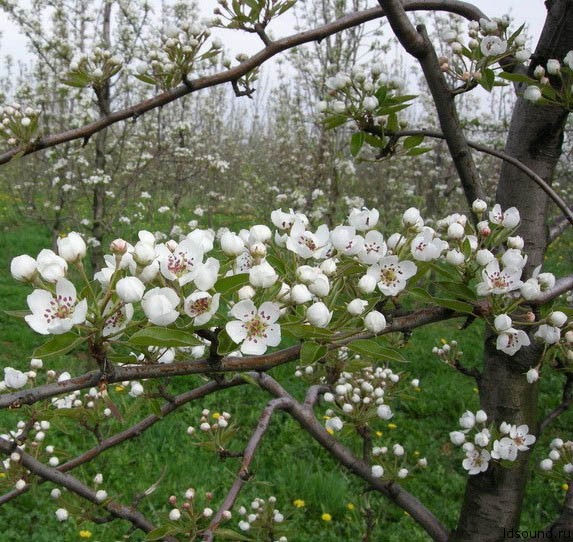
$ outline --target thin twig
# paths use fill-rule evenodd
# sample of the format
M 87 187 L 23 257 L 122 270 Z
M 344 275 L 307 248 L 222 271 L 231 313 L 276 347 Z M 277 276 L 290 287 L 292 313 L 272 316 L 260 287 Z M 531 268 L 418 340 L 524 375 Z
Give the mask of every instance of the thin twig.
M 241 490 L 245 484 L 251 477 L 249 469 L 258 448 L 269 426 L 272 416 L 277 409 L 283 409 L 288 405 L 288 401 L 285 397 L 272 400 L 266 405 L 261 414 L 256 428 L 251 437 L 244 451 L 242 460 L 234 482 L 227 494 L 223 502 L 217 511 L 208 527 L 203 534 L 203 542 L 212 542 L 216 530 L 223 519 L 224 512 L 231 510 Z
M 0 451 L 8 455 L 15 451 L 20 455 L 20 463 L 33 474 L 64 487 L 70 491 L 90 502 L 105 509 L 116 518 L 129 521 L 135 527 L 147 533 L 155 529 L 155 527 L 144 515 L 130 507 L 112 500 L 107 500 L 102 503 L 96 498 L 96 492 L 71 475 L 45 465 L 18 447 L 14 447 L 14 443 L 0 437 Z M 163 539 L 172 542 L 177 542 L 173 537 L 166 537 Z

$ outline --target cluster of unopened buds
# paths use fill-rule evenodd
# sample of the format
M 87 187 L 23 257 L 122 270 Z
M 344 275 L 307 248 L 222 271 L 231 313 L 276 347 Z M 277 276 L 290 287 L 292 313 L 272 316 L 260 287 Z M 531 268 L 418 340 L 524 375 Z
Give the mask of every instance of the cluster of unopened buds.
M 440 360 L 450 366 L 454 367 L 458 364 L 460 359 L 464 355 L 459 346 L 456 340 L 452 340 L 448 342 L 442 338 L 440 346 L 434 346 L 432 349 L 432 353 L 437 356 Z
M 187 431 L 188 435 L 198 439 L 197 445 L 220 453 L 225 451 L 227 444 L 236 432 L 236 427 L 230 423 L 231 415 L 227 412 L 215 412 L 211 413 L 209 409 L 203 409 L 199 420 L 198 431 L 195 426 L 188 426 Z
M 218 6 L 214 8 L 213 12 L 215 16 L 212 21 L 213 26 L 232 29 L 242 29 L 251 32 L 256 31 L 255 25 L 264 27 L 274 18 L 284 13 L 294 5 L 297 0 L 259 0 L 255 2 L 240 2 L 225 0 L 217 0 Z
M 182 503 L 179 502 L 177 496 L 173 495 L 169 497 L 168 501 L 172 508 L 169 513 L 169 520 L 178 524 L 179 529 L 186 529 L 188 526 L 191 533 L 195 534 L 200 531 L 202 527 L 207 525 L 214 513 L 213 507 L 201 507 L 197 506 L 196 491 L 194 488 L 188 488 L 184 494 L 184 499 Z M 225 511 L 222 518 L 225 521 L 231 519 L 232 515 L 230 511 Z M 207 491 L 204 496 L 208 503 L 213 499 L 213 494 Z
M 394 414 L 388 403 L 399 393 L 398 386 L 401 380 L 400 374 L 393 372 L 389 367 L 373 367 L 369 366 L 354 372 L 343 372 L 333 386 L 333 392 L 324 393 L 323 400 L 331 406 L 326 413 L 327 420 L 325 424 L 327 431 L 332 434 L 343 429 L 345 421 L 355 425 L 363 425 L 376 418 L 386 421 L 390 420 Z M 414 378 L 411 382 L 412 387 L 419 388 L 419 380 Z
M 573 49 L 565 55 L 562 61 L 558 59 L 548 59 L 545 67 L 540 64 L 536 66 L 533 72 L 533 79 L 524 76 L 523 81 L 528 84 L 523 93 L 523 98 L 532 102 L 538 102 L 558 105 L 571 111 L 573 108 Z
M 558 479 L 562 480 L 564 479 L 570 482 L 573 481 L 573 441 L 564 441 L 560 438 L 556 438 L 551 441 L 548 457 L 542 460 L 539 465 L 541 470 L 553 473 Z
M 422 469 L 428 466 L 428 460 L 424 457 L 417 459 L 414 467 L 406 467 L 407 454 L 405 447 L 399 443 L 395 443 L 390 448 L 386 446 L 376 446 L 372 448 L 372 462 L 376 462 L 371 467 L 371 474 L 373 478 L 383 478 L 387 480 L 398 479 L 403 479 L 409 476 L 414 469 Z M 415 455 L 419 452 L 415 452 Z
M 50 494 L 51 498 L 58 502 L 60 506 L 55 512 L 55 516 L 58 521 L 63 522 L 67 521 L 70 516 L 69 508 L 75 506 L 73 505 L 66 504 L 65 493 L 59 488 L 52 489 Z M 103 483 L 104 479 L 102 473 L 97 473 L 93 479 L 95 494 L 95 499 L 98 504 L 105 503 L 108 499 L 108 492 L 100 487 Z
M 102 86 L 104 82 L 110 79 L 120 71 L 123 65 L 123 60 L 108 50 L 96 47 L 89 54 L 83 53 L 73 58 L 69 66 L 69 70 L 64 79 L 64 83 L 76 87 L 81 87 L 92 86 L 97 89 Z
M 238 527 L 242 532 L 247 532 L 257 540 L 269 540 L 275 542 L 287 542 L 287 537 L 282 534 L 285 529 L 283 524 L 285 521 L 285 517 L 276 507 L 276 497 L 272 496 L 266 500 L 257 497 L 251 503 L 248 509 L 243 506 L 239 508 L 238 512 L 242 519 L 238 522 Z
M 38 128 L 38 120 L 41 112 L 31 107 L 24 107 L 18 103 L 13 103 L 10 105 L 6 105 L 0 108 L 0 137 L 3 137 L 9 146 L 15 146 L 25 144 L 31 142 L 36 135 Z
M 467 411 L 459 418 L 460 430 L 450 432 L 450 440 L 454 445 L 462 447 L 466 455 L 462 463 L 468 474 L 473 475 L 486 471 L 492 461 L 500 462 L 504 461 L 511 462 L 516 461 L 519 451 L 527 451 L 531 445 L 535 443 L 536 437 L 529 433 L 528 425 L 512 425 L 504 421 L 500 425 L 497 431 L 491 426 L 487 426 L 487 415 L 483 410 L 479 410 L 475 413 Z
M 211 59 L 220 54 L 223 46 L 222 42 L 217 36 L 210 39 L 210 47 L 206 48 L 205 45 L 211 36 L 211 29 L 197 22 L 183 22 L 177 27 L 173 26 L 165 30 L 161 49 L 153 49 L 149 54 L 149 59 L 147 63 L 142 63 L 137 66 L 135 76 L 144 82 L 158 86 L 164 89 L 168 89 L 180 84 L 199 62 Z
M 360 129 L 370 128 L 376 126 L 384 128 L 388 125 L 389 115 L 393 114 L 395 118 L 397 112 L 407 106 L 406 102 L 412 98 L 411 96 L 401 96 L 396 93 L 398 86 L 395 82 L 383 83 L 381 79 L 383 67 L 380 63 L 374 62 L 366 69 L 357 66 L 349 73 L 340 72 L 326 80 L 326 84 L 328 95 L 318 105 L 319 112 L 324 115 L 324 122 L 327 127 L 333 128 L 352 119 Z M 387 126 L 391 129 L 396 129 L 398 126 Z M 405 122 L 400 125 L 405 128 Z

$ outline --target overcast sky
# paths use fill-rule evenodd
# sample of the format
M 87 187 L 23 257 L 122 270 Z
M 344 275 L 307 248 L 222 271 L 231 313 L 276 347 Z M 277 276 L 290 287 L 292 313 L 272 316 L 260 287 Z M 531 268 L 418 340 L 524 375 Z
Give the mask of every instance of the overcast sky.
M 476 0 L 472 2 L 479 7 L 485 14 L 491 17 L 509 14 L 515 18 L 516 23 L 527 22 L 528 26 L 528 32 L 532 39 L 533 46 L 541 30 L 544 21 L 545 9 L 543 0 Z M 2 37 L 0 52 L 0 57 L 10 54 L 17 60 L 26 60 L 26 50 L 25 39 L 18 33 L 16 28 L 7 19 L 3 12 L 0 16 L 0 30 Z M 261 49 L 261 43 L 255 36 L 247 35 L 234 31 L 223 31 L 217 31 L 224 40 L 226 47 L 234 54 L 241 52 L 251 54 Z M 273 23 L 272 29 L 276 38 L 294 33 L 294 19 L 287 13 Z M 206 18 L 211 16 L 214 8 L 217 4 L 216 0 L 199 0 L 199 4 L 203 14 Z M 377 5 L 376 0 L 371 0 L 370 5 Z M 159 4 L 159 0 L 152 0 L 153 2 Z M 306 0 L 297 0 L 301 3 Z M 2 62 L 0 58 L 0 71 Z

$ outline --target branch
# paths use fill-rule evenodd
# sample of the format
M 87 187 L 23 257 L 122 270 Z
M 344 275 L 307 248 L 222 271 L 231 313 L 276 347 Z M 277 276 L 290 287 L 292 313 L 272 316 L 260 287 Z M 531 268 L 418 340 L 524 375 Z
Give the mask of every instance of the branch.
M 20 463 L 32 473 L 44 479 L 55 483 L 66 488 L 70 491 L 92 503 L 105 509 L 116 518 L 129 521 L 135 527 L 147 533 L 155 529 L 155 526 L 144 516 L 138 511 L 114 501 L 108 500 L 103 503 L 99 502 L 96 496 L 96 492 L 71 475 L 63 473 L 56 469 L 48 467 L 16 446 L 12 442 L 0 437 L 0 450 L 7 455 L 16 452 L 20 455 Z M 167 537 L 164 539 L 176 542 L 175 538 Z
M 566 202 L 554 191 L 552 187 L 530 168 L 517 159 L 506 153 L 478 143 L 466 140 L 468 146 L 482 152 L 501 159 L 515 166 L 532 179 L 541 189 L 545 191 L 548 195 L 562 211 L 565 218 L 565 226 L 560 226 L 563 231 L 567 225 L 567 221 L 573 225 L 573 211 L 571 206 L 568 206 Z M 414 135 L 423 135 L 429 137 L 440 139 L 447 139 L 443 133 L 426 130 L 405 130 L 392 134 L 398 137 Z
M 573 274 L 556 280 L 556 284 L 553 288 L 542 293 L 541 296 L 536 299 L 528 302 L 533 305 L 540 305 L 552 300 L 569 291 L 573 289 Z
M 188 81 L 175 88 L 99 119 L 82 127 L 46 136 L 24 147 L 17 147 L 0 154 L 0 165 L 8 162 L 17 155 L 23 156 L 70 141 L 79 140 L 88 140 L 92 135 L 109 126 L 121 121 L 137 118 L 145 113 L 170 103 L 198 90 L 231 82 L 238 79 L 279 53 L 297 46 L 314 41 L 319 41 L 331 35 L 384 16 L 383 10 L 378 7 L 347 15 L 328 24 L 275 41 L 238 66 L 222 72 Z M 468 3 L 455 0 L 404 0 L 404 8 L 408 11 L 424 10 L 443 11 L 457 14 L 471 20 L 478 20 L 486 17 L 479 9 Z
M 272 399 L 263 410 L 256 428 L 251 437 L 244 451 L 243 458 L 234 483 L 225 498 L 208 527 L 203 534 L 203 542 L 212 542 L 216 530 L 223 519 L 223 515 L 225 511 L 230 511 L 234 504 L 244 484 L 250 479 L 251 475 L 249 469 L 255 454 L 269 426 L 272 416 L 277 409 L 284 409 L 288 404 L 288 400 L 285 398 Z
M 76 457 L 60 465 L 55 469 L 61 472 L 67 472 L 94 459 L 107 450 L 120 444 L 128 440 L 138 437 L 145 431 L 181 406 L 187 403 L 204 397 L 219 390 L 228 388 L 243 384 L 245 382 L 239 375 L 230 380 L 218 382 L 213 381 L 205 384 L 196 389 L 185 392 L 172 398 L 172 401 L 162 406 L 159 415 L 154 414 L 147 417 L 125 430 L 103 440 L 96 446 L 90 449 Z M 0 497 L 0 506 L 26 492 L 31 487 L 27 485 L 23 490 L 11 490 Z
M 346 447 L 329 434 L 316 418 L 311 408 L 301 404 L 288 394 L 270 375 L 253 373 L 249 376 L 256 379 L 260 386 L 278 398 L 288 398 L 288 405 L 285 409 L 301 426 L 315 440 L 329 452 L 332 456 L 349 470 L 365 481 L 372 487 L 383 494 L 398 506 L 407 512 L 430 536 L 434 540 L 441 542 L 447 542 L 449 533 L 437 518 L 417 499 L 398 484 L 393 481 L 386 481 L 373 477 L 369 463 L 357 457 Z
M 16 408 L 58 395 L 97 386 L 102 377 L 101 371 L 93 371 L 65 381 L 47 384 L 34 388 L 22 390 L 0 395 L 0 408 Z M 170 364 L 144 365 L 129 365 L 115 368 L 113 374 L 107 376 L 107 384 L 127 380 L 133 380 L 214 373 L 210 358 Z M 301 346 L 297 345 L 276 352 L 260 356 L 238 357 L 228 356 L 222 359 L 216 373 L 256 371 L 265 371 L 299 358 Z M 427 324 L 448 319 L 466 316 L 444 308 L 433 307 L 419 310 L 393 320 L 379 335 L 402 331 L 408 331 Z M 357 339 L 370 338 L 374 335 L 367 332 L 345 338 L 328 345 L 329 349 L 335 349 Z
M 407 17 L 404 7 L 399 0 L 379 0 L 379 4 L 385 11 L 389 22 L 396 36 L 409 54 L 415 57 L 421 66 L 434 101 L 442 130 L 455 166 L 461 181 L 467 201 L 470 205 L 476 199 L 484 199 L 485 195 L 481 186 L 479 175 L 460 123 L 455 104 L 455 96 L 449 87 L 441 70 L 437 55 L 428 37 L 424 26 L 420 25 L 415 29 Z
M 571 222 L 567 217 L 559 216 L 549 228 L 548 241 L 549 244 L 553 243 L 556 240 L 563 234 Z M 570 210 L 573 211 L 573 207 L 569 207 Z

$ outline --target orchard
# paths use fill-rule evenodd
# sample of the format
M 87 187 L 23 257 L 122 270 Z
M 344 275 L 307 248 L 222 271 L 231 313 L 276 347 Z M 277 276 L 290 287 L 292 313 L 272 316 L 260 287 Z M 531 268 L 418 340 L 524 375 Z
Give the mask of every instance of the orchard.
M 498 541 L 511 538 L 568 539 L 573 531 L 573 440 L 570 408 L 573 401 L 573 261 L 568 114 L 573 108 L 573 2 L 553 0 L 537 8 L 546 21 L 537 44 L 530 49 L 524 21 L 489 17 L 474 4 L 453 0 L 312 0 L 220 0 L 210 20 L 201 20 L 193 1 L 163 6 L 159 17 L 148 2 L 59 0 L 28 5 L 1 0 L 0 7 L 29 40 L 32 60 L 29 68 L 8 65 L 1 80 L 0 179 L 4 261 L 0 406 L 0 502 L 5 540 L 101 540 L 292 541 L 377 540 Z M 242 33 L 260 40 L 259 53 L 230 58 L 223 36 Z M 263 105 L 264 68 L 277 55 L 289 60 L 273 64 L 278 80 Z M 278 21 L 296 19 L 286 38 L 275 38 Z M 413 82 L 407 65 L 414 65 L 421 80 Z

